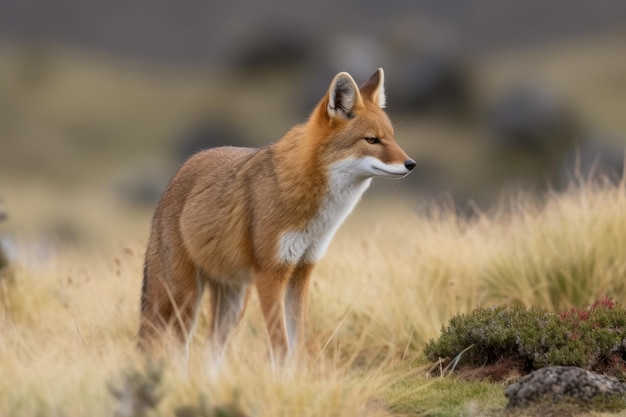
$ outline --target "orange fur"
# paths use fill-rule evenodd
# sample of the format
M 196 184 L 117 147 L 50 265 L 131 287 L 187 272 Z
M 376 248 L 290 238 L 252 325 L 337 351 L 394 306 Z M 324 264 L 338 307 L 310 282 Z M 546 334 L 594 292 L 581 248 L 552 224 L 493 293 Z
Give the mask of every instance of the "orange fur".
M 209 288 L 213 309 L 211 345 L 220 352 L 242 315 L 251 284 L 258 293 L 274 355 L 281 359 L 294 347 L 302 326 L 307 291 L 313 265 L 322 254 L 332 235 L 369 184 L 369 178 L 376 175 L 399 177 L 409 172 L 415 164 L 396 143 L 390 121 L 380 107 L 384 102 L 383 72 L 381 68 L 359 89 L 348 74 L 342 73 L 335 77 L 328 92 L 306 123 L 292 128 L 278 143 L 259 149 L 227 147 L 205 150 L 191 157 L 181 168 L 169 183 L 155 212 L 146 255 L 141 312 L 140 343 L 146 347 L 167 328 L 173 328 L 181 340 L 188 340 L 204 289 Z M 380 143 L 370 143 L 364 138 L 376 138 Z

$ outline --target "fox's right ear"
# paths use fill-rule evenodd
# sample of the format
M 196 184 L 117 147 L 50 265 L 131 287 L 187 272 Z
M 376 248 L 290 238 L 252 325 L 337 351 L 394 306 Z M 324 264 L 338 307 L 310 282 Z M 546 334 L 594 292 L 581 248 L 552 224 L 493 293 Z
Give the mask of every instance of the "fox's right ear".
M 359 90 L 353 78 L 346 72 L 341 72 L 335 76 L 330 86 L 328 93 L 328 103 L 326 111 L 330 118 L 336 118 L 351 119 L 353 116 L 353 111 L 357 105 L 362 104 Z

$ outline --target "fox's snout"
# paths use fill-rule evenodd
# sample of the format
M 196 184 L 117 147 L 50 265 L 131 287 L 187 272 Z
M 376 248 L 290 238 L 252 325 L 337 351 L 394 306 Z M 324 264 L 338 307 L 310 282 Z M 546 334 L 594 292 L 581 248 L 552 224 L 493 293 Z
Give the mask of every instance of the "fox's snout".
M 403 163 L 385 163 L 378 159 L 373 157 L 365 157 L 367 169 L 366 170 L 370 177 L 384 177 L 394 179 L 402 178 L 409 174 L 416 166 L 416 162 L 412 159 L 408 159 Z

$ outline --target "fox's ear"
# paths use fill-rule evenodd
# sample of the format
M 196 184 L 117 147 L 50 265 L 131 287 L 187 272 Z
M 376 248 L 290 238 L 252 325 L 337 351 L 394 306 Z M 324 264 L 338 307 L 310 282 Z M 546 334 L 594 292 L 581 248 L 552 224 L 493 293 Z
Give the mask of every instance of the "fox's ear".
M 374 103 L 378 105 L 380 108 L 384 108 L 386 104 L 386 100 L 384 84 L 384 73 L 383 68 L 378 68 L 378 70 L 372 75 L 368 81 L 363 84 L 360 88 L 361 94 L 365 97 L 369 99 Z
M 358 87 L 352 77 L 346 72 L 341 72 L 335 76 L 330 86 L 328 93 L 328 99 L 327 112 L 330 118 L 336 118 L 351 119 L 353 116 L 353 111 L 357 105 L 361 105 L 361 99 Z

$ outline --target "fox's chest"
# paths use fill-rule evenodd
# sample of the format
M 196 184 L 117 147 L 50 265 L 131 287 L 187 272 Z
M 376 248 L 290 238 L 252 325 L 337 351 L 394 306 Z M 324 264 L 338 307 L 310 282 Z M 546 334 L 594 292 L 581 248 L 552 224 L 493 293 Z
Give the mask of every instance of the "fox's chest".
M 329 195 L 324 200 L 315 216 L 310 220 L 304 230 L 288 231 L 283 234 L 279 241 L 279 250 L 278 257 L 280 261 L 294 264 L 302 261 L 312 263 L 320 259 L 325 252 L 336 231 L 353 209 L 370 184 L 372 179 L 367 179 L 360 182 L 347 186 L 343 184 L 331 184 Z

